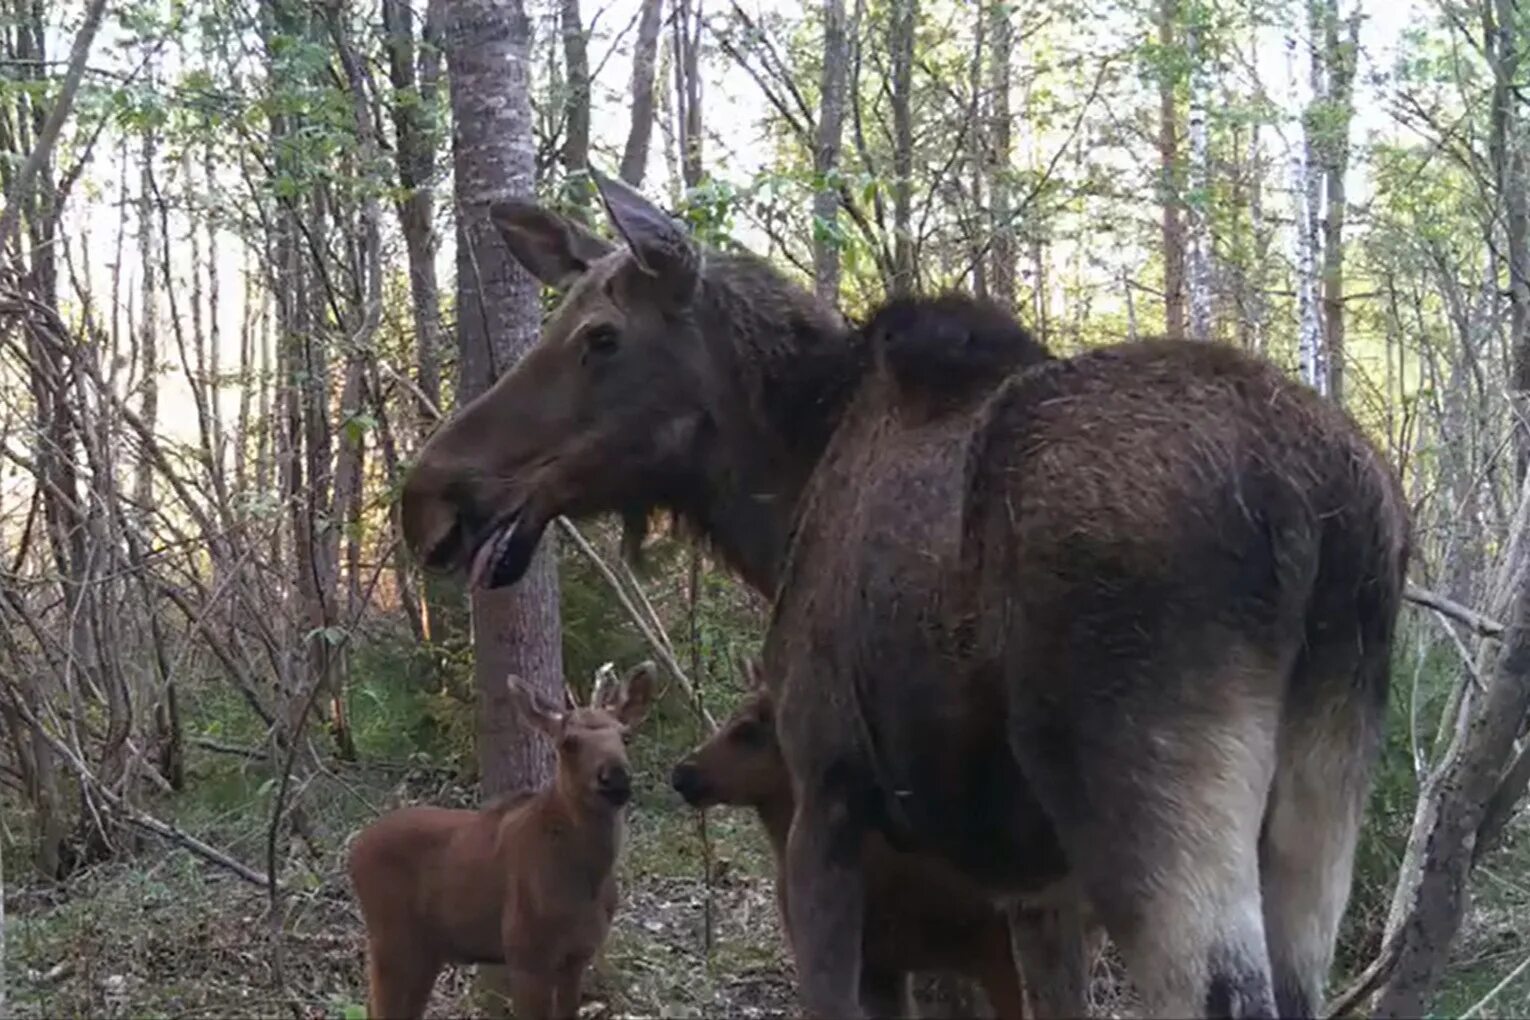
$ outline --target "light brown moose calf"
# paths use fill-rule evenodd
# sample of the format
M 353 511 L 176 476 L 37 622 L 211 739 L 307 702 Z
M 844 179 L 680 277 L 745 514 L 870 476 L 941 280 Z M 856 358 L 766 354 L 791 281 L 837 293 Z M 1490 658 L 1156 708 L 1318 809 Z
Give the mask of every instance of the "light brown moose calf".
M 1026 1015 L 1021 977 L 1013 955 L 1008 919 L 982 891 L 939 860 L 893 850 L 882 838 L 868 838 L 861 852 L 866 891 L 860 1002 L 871 1017 L 909 1016 L 908 979 L 913 972 L 945 971 L 975 979 L 983 987 L 997 1018 L 1019 1020 Z M 787 768 L 776 740 L 773 696 L 762 680 L 757 661 L 747 664 L 753 692 L 711 738 L 690 752 L 673 770 L 671 784 L 693 808 L 722 804 L 754 808 L 770 840 L 777 865 L 777 901 L 784 929 L 787 925 L 788 903 L 782 867 L 795 801 Z
M 589 707 L 558 708 L 548 704 L 517 677 L 507 679 L 512 697 L 523 718 L 555 743 L 558 764 L 553 782 L 540 790 L 509 795 L 477 811 L 415 806 L 389 813 L 361 833 L 350 852 L 349 871 L 368 931 L 368 1015 L 373 1018 L 420 1018 L 437 976 L 446 963 L 505 963 L 517 1020 L 576 1016 L 583 973 L 605 939 L 618 901 L 614 870 L 622 838 L 622 810 L 632 795 L 625 741 L 646 713 L 653 695 L 654 667 L 645 662 L 630 673 L 618 694 L 597 686 Z

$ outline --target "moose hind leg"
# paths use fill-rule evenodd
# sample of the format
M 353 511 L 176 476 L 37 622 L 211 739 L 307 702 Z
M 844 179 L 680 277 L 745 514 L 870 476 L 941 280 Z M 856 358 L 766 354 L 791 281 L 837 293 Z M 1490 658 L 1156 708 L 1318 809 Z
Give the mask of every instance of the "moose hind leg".
M 1325 688 L 1334 695 L 1353 691 L 1354 662 L 1319 674 L 1300 663 L 1279 737 L 1278 763 L 1260 846 L 1264 912 L 1277 1004 L 1281 1017 L 1302 1018 L 1319 1016 L 1338 931 L 1350 891 L 1354 855 L 1379 734 L 1379 709 L 1351 700 L 1335 704 L 1322 698 Z M 1361 663 L 1360 669 L 1386 669 L 1385 662 Z
M 1277 710 L 1273 699 L 1254 696 L 1270 685 L 1251 680 L 1247 661 L 1222 676 L 1142 676 L 1150 669 L 1140 660 L 1121 666 L 1136 673 L 1134 689 L 1088 703 L 1088 691 L 1065 708 L 1030 701 L 1014 716 L 1013 749 L 1052 819 L 1081 885 L 1122 952 L 1150 1016 L 1274 1017 L 1275 1007 L 1263 926 L 1257 840 L 1273 767 Z

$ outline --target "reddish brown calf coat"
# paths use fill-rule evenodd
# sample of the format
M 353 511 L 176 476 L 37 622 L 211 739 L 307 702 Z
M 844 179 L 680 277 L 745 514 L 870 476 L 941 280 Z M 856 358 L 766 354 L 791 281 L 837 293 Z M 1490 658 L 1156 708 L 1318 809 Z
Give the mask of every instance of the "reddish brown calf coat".
M 998 1018 L 1019 1020 L 1026 1015 L 1020 973 L 1014 959 L 1008 921 L 979 888 L 936 859 L 897 852 L 880 838 L 871 838 L 862 848 L 862 870 L 867 884 L 861 1003 L 872 1016 L 906 1015 L 908 977 L 912 972 L 950 971 L 980 982 Z M 671 783 L 694 808 L 722 804 L 754 808 L 770 840 L 777 865 L 777 900 L 784 928 L 789 914 L 787 887 L 781 868 L 794 809 L 790 778 L 775 737 L 772 695 L 756 682 L 756 690 L 710 739 L 689 753 L 674 769 Z
M 583 973 L 606 937 L 618 901 L 614 870 L 622 838 L 621 812 L 632 790 L 623 739 L 645 714 L 652 692 L 652 669 L 645 664 L 630 675 L 618 704 L 562 711 L 542 703 L 516 677 L 510 680 L 523 716 L 557 743 L 559 768 L 552 784 L 540 791 L 509 795 L 476 812 L 415 805 L 390 813 L 362 832 L 352 847 L 348 865 L 368 934 L 368 1013 L 374 1020 L 421 1017 L 437 975 L 446 963 L 504 963 L 518 1020 L 576 1016 Z

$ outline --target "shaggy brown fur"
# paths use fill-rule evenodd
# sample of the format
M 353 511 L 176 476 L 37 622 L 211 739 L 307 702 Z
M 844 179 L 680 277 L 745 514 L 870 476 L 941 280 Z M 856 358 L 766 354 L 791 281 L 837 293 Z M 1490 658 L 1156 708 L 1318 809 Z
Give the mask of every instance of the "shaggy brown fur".
M 501 207 L 497 218 L 516 258 L 550 282 L 576 278 L 535 352 L 429 441 L 403 495 L 408 543 L 439 565 L 489 564 L 489 583 L 513 583 L 551 516 L 635 505 L 671 507 L 689 519 L 760 589 L 778 593 L 764 666 L 783 683 L 777 724 L 797 803 L 786 855 L 793 943 L 806 1003 L 817 1016 L 856 1017 L 865 894 L 858 851 L 868 832 L 944 857 L 997 894 L 1031 895 L 1067 881 L 1082 889 L 1121 948 L 1152 1012 L 1172 1015 L 1308 1016 L 1317 1010 L 1348 888 L 1355 840 L 1380 732 L 1390 647 L 1407 558 L 1408 515 L 1391 471 L 1346 415 L 1262 361 L 1217 344 L 1136 343 L 1016 369 L 982 387 L 960 358 L 912 356 L 919 344 L 846 330 L 810 297 L 757 262 L 703 255 L 676 225 L 634 193 L 613 183 L 603 193 L 627 244 L 578 269 L 564 220 L 532 207 Z M 905 319 L 930 335 L 974 316 L 948 302 Z
M 1018 1020 L 1025 1015 L 1023 989 L 1014 961 L 1008 922 L 982 891 L 938 859 L 899 853 L 874 834 L 862 847 L 861 866 L 868 892 L 862 943 L 861 1002 L 873 1016 L 906 1015 L 909 973 L 948 970 L 980 982 L 998 1018 Z M 753 692 L 712 737 L 689 753 L 673 770 L 671 783 L 692 807 L 704 808 L 720 804 L 753 807 L 766 831 L 778 864 L 777 893 L 779 913 L 785 928 L 789 914 L 786 883 L 780 871 L 794 809 L 790 778 L 776 739 L 773 698 L 754 670 Z
M 621 810 L 631 793 L 624 737 L 643 717 L 652 698 L 653 668 L 646 663 L 631 673 L 620 695 L 564 712 L 544 704 L 514 677 L 511 691 L 525 719 L 553 740 L 559 752 L 555 782 L 540 791 L 511 793 L 476 812 L 415 805 L 392 812 L 362 831 L 352 847 L 347 864 L 367 928 L 370 1018 L 421 1018 L 440 969 L 447 963 L 506 963 L 517 1018 L 576 1017 L 583 973 L 606 937 L 618 900 L 613 871 L 621 841 Z

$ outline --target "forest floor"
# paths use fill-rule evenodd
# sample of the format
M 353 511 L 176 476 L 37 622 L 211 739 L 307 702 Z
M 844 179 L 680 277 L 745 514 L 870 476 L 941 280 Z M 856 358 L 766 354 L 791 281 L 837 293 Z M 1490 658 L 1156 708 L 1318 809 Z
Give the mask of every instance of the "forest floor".
M 279 869 L 285 889 L 280 925 L 273 923 L 266 890 L 152 836 L 135 849 L 56 884 L 29 883 L 13 863 L 24 859 L 25 816 L 0 812 L 0 839 L 6 840 L 6 975 L 9 1017 L 361 1017 L 364 998 L 364 932 L 343 867 L 350 840 L 372 817 L 404 803 L 471 804 L 473 790 L 411 752 L 407 740 L 368 757 L 369 765 L 331 766 L 312 775 L 298 791 L 314 840 L 294 840 Z M 670 711 L 657 715 L 634 746 L 638 791 L 628 815 L 628 841 L 621 865 L 622 902 L 611 937 L 587 980 L 583 1017 L 778 1017 L 796 1011 L 793 973 L 777 922 L 768 848 L 752 814 L 734 809 L 709 812 L 704 843 L 700 816 L 686 809 L 667 784 L 668 769 L 695 738 L 694 721 Z M 1522 816 L 1502 848 L 1479 868 L 1478 895 L 1457 948 L 1439 1015 L 1456 1017 L 1487 994 L 1530 953 L 1530 825 Z M 186 792 L 145 806 L 154 813 L 264 871 L 268 823 L 276 785 L 264 763 L 191 746 Z M 428 1016 L 485 1015 L 471 967 L 451 967 L 438 980 Z M 1109 957 L 1096 965 L 1092 1011 L 1098 1017 L 1131 1015 L 1117 967 Z M 1482 1017 L 1530 1016 L 1530 975 L 1522 975 L 1477 1010 Z

